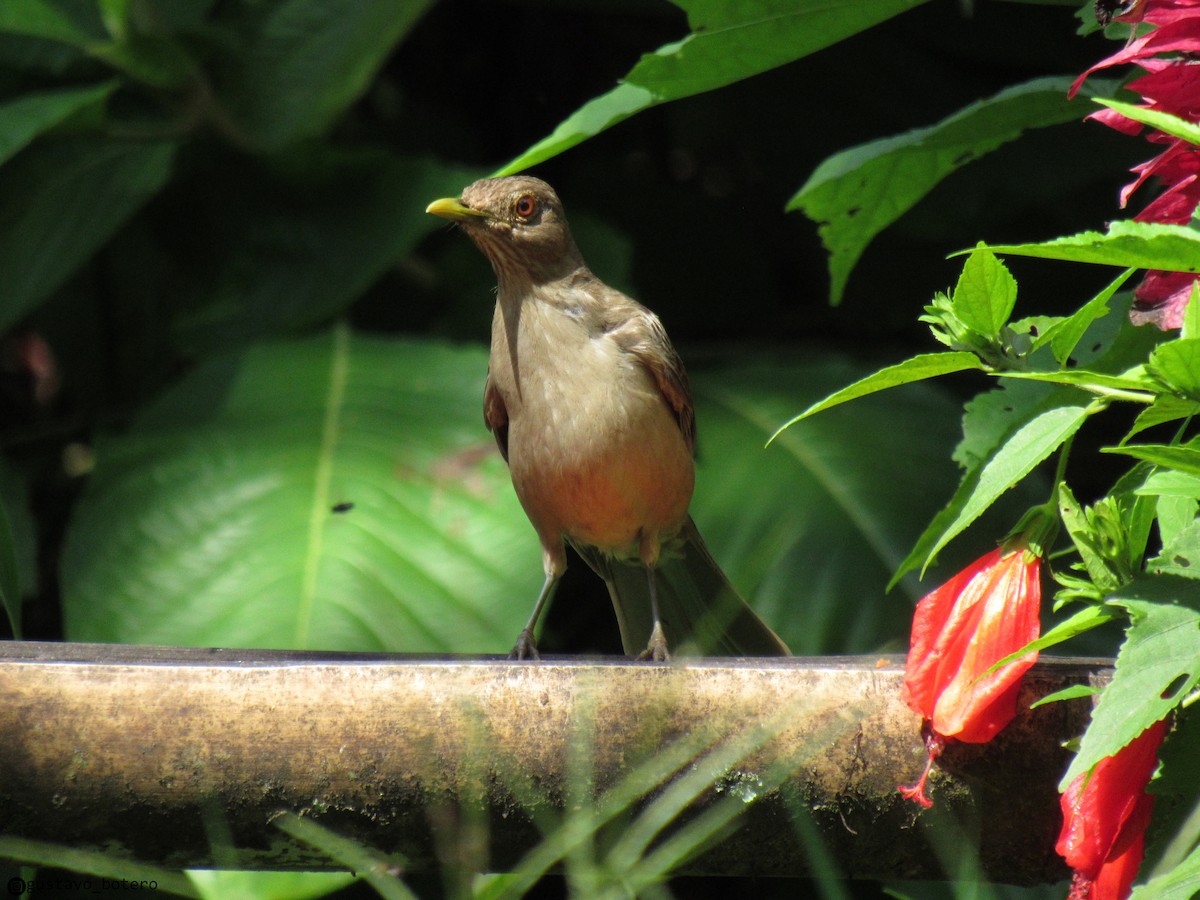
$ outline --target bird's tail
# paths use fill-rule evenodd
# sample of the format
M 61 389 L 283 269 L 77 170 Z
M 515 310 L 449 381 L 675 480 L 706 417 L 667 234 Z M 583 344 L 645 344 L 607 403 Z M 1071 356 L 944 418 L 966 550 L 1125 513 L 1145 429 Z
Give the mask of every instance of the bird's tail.
M 658 604 L 668 644 L 673 655 L 728 656 L 763 656 L 790 655 L 789 649 L 777 634 L 759 618 L 733 587 L 708 550 L 690 516 L 677 539 L 663 555 L 655 570 Z M 604 555 L 594 548 L 575 546 L 584 560 L 606 581 L 614 605 L 626 654 L 637 655 L 646 647 L 653 625 L 648 581 L 645 568 L 639 561 L 623 561 Z

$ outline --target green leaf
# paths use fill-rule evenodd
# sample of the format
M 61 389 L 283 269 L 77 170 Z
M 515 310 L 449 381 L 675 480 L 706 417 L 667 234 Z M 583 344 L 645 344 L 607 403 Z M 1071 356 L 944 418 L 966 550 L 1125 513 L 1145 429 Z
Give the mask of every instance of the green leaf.
M 1168 470 L 1164 471 L 1159 470 L 1153 472 L 1135 492 L 1140 495 L 1151 496 L 1167 496 L 1200 499 L 1200 476 L 1186 474 L 1181 472 Z
M 1186 340 L 1200 338 L 1200 281 L 1193 281 L 1188 300 L 1185 307 L 1182 325 L 1179 337 Z
M 676 0 L 687 13 L 691 33 L 644 56 L 614 89 L 584 104 L 544 138 L 495 173 L 504 176 L 532 167 L 574 146 L 637 113 L 654 106 L 718 88 L 803 57 L 831 45 L 919 5 L 923 0 L 832 0 L 819 4 L 808 4 L 791 0 Z
M 975 355 L 966 351 L 921 354 L 879 371 L 835 392 L 814 404 L 775 430 L 767 443 L 774 441 L 782 432 L 801 420 L 838 405 L 882 390 L 947 374 L 971 369 L 982 370 L 983 366 Z
M 1041 413 L 1023 425 L 978 468 L 967 472 L 951 500 L 924 532 L 914 548 L 899 566 L 895 579 L 918 567 L 923 571 L 946 545 L 972 523 L 1002 495 L 1026 476 L 1079 429 L 1088 416 L 1086 407 L 1067 405 Z
M 851 270 L 873 237 L 911 208 L 943 179 L 962 166 L 1020 136 L 1025 130 L 1079 119 L 1079 108 L 1067 100 L 1068 77 L 1041 78 L 1007 89 L 967 107 L 936 124 L 841 151 L 823 162 L 787 204 L 787 210 L 800 210 L 818 224 L 822 242 L 830 254 L 831 302 L 839 303 Z
M 1174 532 L 1164 536 L 1164 548 L 1159 556 L 1146 562 L 1147 572 L 1157 575 L 1166 574 L 1196 579 L 1200 579 L 1200 522 L 1196 522 L 1193 502 L 1193 517 L 1188 523 Z
M 1113 391 L 1144 392 L 1154 387 L 1153 383 L 1136 371 L 1128 375 L 1112 375 L 1080 369 L 1066 369 L 1046 372 L 1029 372 L 1011 371 L 1003 373 L 1003 377 L 1007 378 L 1079 387 L 1087 389 L 1097 389 L 1096 392 Z M 1146 399 L 1150 400 L 1150 395 L 1146 394 Z
M 150 407 L 128 434 L 98 444 L 96 469 L 67 536 L 62 568 L 66 630 L 70 639 L 172 644 L 409 651 L 507 652 L 543 580 L 537 543 L 512 490 L 506 469 L 478 415 L 487 355 L 477 349 L 355 337 L 341 329 L 307 340 L 266 345 L 211 360 Z
M 1200 892 L 1200 847 L 1195 847 L 1183 861 L 1169 871 L 1154 877 L 1144 884 L 1136 886 L 1130 895 L 1128 900 L 1193 900 Z
M 272 899 L 283 898 L 290 900 L 318 900 L 355 882 L 359 877 L 351 871 L 331 872 L 257 871 L 222 869 L 192 869 L 184 873 L 203 900 L 224 900 L 232 897 Z
M 800 365 L 756 364 L 691 372 L 697 400 L 698 463 L 693 515 L 715 556 L 733 582 L 798 654 L 866 652 L 910 630 L 912 602 L 925 592 L 914 579 L 903 583 L 903 596 L 883 602 L 883 594 L 894 569 L 955 482 L 955 470 L 945 451 L 957 434 L 958 406 L 930 384 L 911 384 L 882 395 L 866 397 L 790 427 L 762 449 L 775 424 L 797 404 L 853 379 L 857 368 L 836 359 L 815 359 Z M 795 602 L 796 584 L 806 584 L 803 610 Z M 866 598 L 847 616 L 846 597 Z
M 1126 571 L 1124 555 L 1117 552 L 1116 541 L 1111 538 L 1119 529 L 1119 523 L 1111 521 L 1110 503 L 1102 500 L 1089 510 L 1085 510 L 1065 483 L 1060 483 L 1058 494 L 1058 510 L 1063 523 L 1080 557 L 1084 569 L 1094 585 L 1102 592 L 1111 592 L 1130 579 L 1132 572 Z
M 0 332 L 12 325 L 70 277 L 113 233 L 166 183 L 171 170 L 175 146 L 169 143 L 135 143 L 83 139 L 39 143 L 0 169 L 0 195 L 6 199 L 0 206 L 0 272 L 4 272 L 4 290 L 0 295 Z
M 1140 412 L 1130 430 L 1122 439 L 1122 444 L 1144 430 L 1166 423 L 1192 417 L 1200 413 L 1200 403 L 1168 395 L 1159 395 L 1150 406 Z
M 1147 364 L 1147 370 L 1165 386 L 1175 394 L 1192 401 L 1200 401 L 1200 338 L 1179 339 L 1159 345 L 1151 354 Z
M 1091 300 L 1077 311 L 1047 331 L 1039 341 L 1048 339 L 1054 359 L 1061 365 L 1067 364 L 1081 339 L 1093 322 L 1109 313 L 1108 302 L 1112 297 L 1136 270 L 1130 267 L 1123 272 Z
M 1060 783 L 1060 791 L 1102 759 L 1117 752 L 1153 724 L 1168 715 L 1200 682 L 1200 582 L 1171 576 L 1156 576 L 1139 579 L 1107 598 L 1108 603 L 1126 609 L 1132 620 L 1117 658 L 1113 679 L 1102 693 L 1076 755 Z
M 995 253 L 1077 262 L 1182 272 L 1200 272 L 1200 231 L 1186 226 L 1126 221 L 1117 221 L 1109 224 L 1107 233 L 1086 232 L 1041 243 L 1006 245 L 988 245 Z
M 1200 449 L 1188 446 L 1164 445 L 1127 445 L 1118 447 L 1101 447 L 1101 452 L 1125 455 L 1200 477 Z
M 982 246 L 968 257 L 953 293 L 953 309 L 964 324 L 975 331 L 989 338 L 996 338 L 1007 323 L 1017 300 L 1017 283 L 1008 270 L 989 250 Z
M 1151 127 L 1171 136 L 1179 138 L 1190 143 L 1200 145 L 1200 124 L 1186 120 L 1164 111 L 1148 109 L 1129 103 L 1105 98 L 1094 98 L 1094 101 L 1119 113 L 1127 118 Z
M 1055 702 L 1093 697 L 1099 692 L 1100 688 L 1087 685 L 1080 684 L 1070 686 L 1045 696 L 1030 704 L 1028 708 L 1032 709 Z
M 60 124 L 72 116 L 91 107 L 101 107 L 117 86 L 117 82 L 107 82 L 84 88 L 66 88 L 28 94 L 0 105 L 0 163 L 5 162 L 42 133 Z
M 190 268 L 173 303 L 175 339 L 186 349 L 201 351 L 232 347 L 328 322 L 343 312 L 425 237 L 445 223 L 423 212 L 430 199 L 459 191 L 480 173 L 432 160 L 402 157 L 384 151 L 348 152 L 325 151 L 305 155 L 285 172 L 267 175 L 258 167 L 224 160 L 200 177 L 193 173 L 188 207 L 196 217 L 217 223 L 201 246 L 190 249 Z
M 303 138 L 321 134 L 368 86 L 392 49 L 432 4 L 432 0 L 378 0 L 366 3 L 356 0 L 280 0 L 267 4 L 254 4 L 242 27 L 242 40 L 214 64 L 220 73 L 221 94 L 241 138 L 262 150 L 276 150 Z
M 1073 615 L 1039 637 L 1019 649 L 995 662 L 988 669 L 989 673 L 995 671 L 1032 652 L 1039 652 L 1062 643 L 1103 625 L 1117 618 L 1117 613 L 1098 604 L 1087 604 Z M 1095 689 L 1087 686 L 1079 685 L 1060 692 L 1072 696 L 1085 696 L 1094 693 Z M 1067 699 L 1067 696 L 1049 695 L 1031 706 L 1035 706 L 1058 699 Z
M 82 48 L 94 40 L 94 36 L 84 30 L 58 7 L 46 0 L 21 0 L 21 2 L 10 2 L 0 3 L 0 31 L 57 41 Z
M 161 398 L 127 433 L 99 443 L 95 473 L 70 527 L 62 571 L 68 634 L 74 639 L 202 644 L 505 653 L 524 622 L 542 579 L 538 544 L 478 413 L 487 352 L 423 342 L 370 339 L 340 334 L 262 346 L 206 363 Z M 912 605 L 905 602 L 862 604 L 849 628 L 843 615 L 846 596 L 879 597 L 895 565 L 954 481 L 953 468 L 941 452 L 956 433 L 956 405 L 926 385 L 915 385 L 838 410 L 790 430 L 765 450 L 762 444 L 787 409 L 857 374 L 846 362 L 826 359 L 784 364 L 761 361 L 691 371 L 698 416 L 699 458 L 692 514 L 727 574 L 798 652 L 863 652 L 905 629 Z M 803 616 L 794 608 L 796 583 L 809 584 Z

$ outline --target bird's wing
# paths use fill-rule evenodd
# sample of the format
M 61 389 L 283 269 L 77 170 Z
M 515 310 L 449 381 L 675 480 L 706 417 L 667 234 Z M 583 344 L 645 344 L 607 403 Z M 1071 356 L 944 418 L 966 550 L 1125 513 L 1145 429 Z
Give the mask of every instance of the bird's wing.
M 508 461 L 508 413 L 502 397 L 489 372 L 485 385 L 483 410 L 485 425 L 493 435 L 504 460 Z
M 610 305 L 609 334 L 623 350 L 635 357 L 653 377 L 657 386 L 673 412 L 690 450 L 695 450 L 695 414 L 689 382 L 682 360 L 671 343 L 658 317 L 645 307 L 623 295 L 619 295 L 623 303 Z

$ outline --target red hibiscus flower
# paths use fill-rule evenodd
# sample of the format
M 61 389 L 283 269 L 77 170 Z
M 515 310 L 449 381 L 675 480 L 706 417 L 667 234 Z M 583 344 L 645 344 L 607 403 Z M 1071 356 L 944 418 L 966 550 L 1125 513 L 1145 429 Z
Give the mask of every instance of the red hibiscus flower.
M 1157 765 L 1157 752 L 1169 726 L 1165 718 L 1153 725 L 1114 755 L 1103 759 L 1093 769 L 1078 776 L 1061 797 L 1064 823 L 1055 849 L 1075 871 L 1069 900 L 1123 900 L 1128 896 L 1144 852 L 1144 832 L 1150 820 L 1154 798 L 1144 791 Z
M 932 764 L 950 739 L 977 744 L 988 741 L 1015 717 L 1021 676 L 1038 658 L 1034 651 L 989 672 L 995 664 L 1039 637 L 1040 579 L 1041 558 L 1023 542 L 1012 548 L 996 548 L 919 601 L 915 615 L 903 689 L 906 704 L 925 719 L 929 760 L 917 784 L 900 788 L 903 795 L 927 807 L 932 805 L 924 790 Z

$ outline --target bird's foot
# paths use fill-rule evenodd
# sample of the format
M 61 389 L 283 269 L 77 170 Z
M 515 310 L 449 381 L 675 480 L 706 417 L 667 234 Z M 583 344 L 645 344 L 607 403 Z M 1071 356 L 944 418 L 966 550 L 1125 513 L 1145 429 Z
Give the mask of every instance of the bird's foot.
M 641 660 L 651 660 L 657 662 L 669 662 L 671 658 L 661 623 L 655 622 L 647 647 L 636 659 Z
M 526 628 L 521 631 L 515 644 L 508 658 L 520 661 L 530 659 L 535 660 L 540 659 L 532 629 Z

